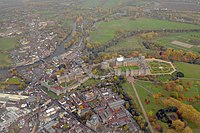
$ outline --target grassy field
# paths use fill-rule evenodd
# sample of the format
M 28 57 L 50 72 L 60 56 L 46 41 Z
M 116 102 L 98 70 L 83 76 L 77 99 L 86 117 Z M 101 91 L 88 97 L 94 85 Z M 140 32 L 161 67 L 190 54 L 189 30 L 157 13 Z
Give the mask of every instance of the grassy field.
M 156 39 L 156 43 L 161 45 L 164 46 L 173 48 L 182 50 L 187 51 L 189 51 L 200 52 L 200 47 L 199 49 L 200 43 L 199 45 L 200 40 L 200 36 L 199 32 L 187 32 L 185 33 L 176 33 L 170 34 L 166 36 L 160 37 Z M 193 45 L 193 47 L 191 48 L 186 48 L 172 44 L 171 42 L 176 40 L 177 41 L 178 41 L 186 43 Z
M 90 35 L 91 41 L 96 42 L 104 43 L 112 39 L 115 35 L 117 30 L 121 29 L 130 31 L 139 30 L 143 30 L 164 29 L 196 29 L 196 28 L 200 29 L 200 26 L 189 24 L 182 23 L 176 22 L 167 21 L 154 19 L 145 18 L 141 18 L 136 20 L 131 20 L 128 18 L 121 18 L 123 19 L 116 20 L 112 20 L 108 22 L 100 22 L 96 24 L 97 30 L 90 33 Z
M 180 62 L 175 62 L 175 66 L 177 67 L 178 71 L 183 72 L 185 76 L 185 78 L 195 78 L 200 79 L 200 65 L 191 64 Z
M 3 67 L 7 66 L 11 64 L 11 60 L 7 54 L 0 53 L 0 67 Z
M 153 111 L 154 113 L 158 110 L 162 108 L 165 108 L 161 101 L 159 99 L 159 102 L 157 103 L 150 93 L 144 90 L 145 87 L 148 91 L 149 91 L 154 94 L 161 92 L 165 96 L 163 97 L 167 97 L 170 96 L 170 92 L 166 91 L 163 86 L 158 86 L 150 82 L 138 81 L 137 80 L 135 85 L 142 102 L 146 111 Z M 183 103 L 192 105 L 195 108 L 199 111 L 200 111 L 200 101 L 198 101 L 190 103 L 187 102 L 186 98 L 194 98 L 194 96 L 198 94 L 200 91 L 200 81 L 191 81 L 192 85 L 191 89 L 188 91 L 183 93 L 185 97 L 185 101 L 184 99 Z M 164 130 L 164 132 L 167 131 L 168 128 L 166 124 L 161 122 L 162 121 L 156 121 L 163 126 Z M 193 129 L 196 129 L 197 127 L 198 126 L 193 123 L 189 122 L 189 126 Z M 143 100 L 147 99 L 150 100 L 150 104 L 146 105 L 145 101 Z M 184 84 L 185 83 L 189 80 L 184 80 Z M 194 130 L 195 133 L 198 133 L 196 132 L 198 131 Z M 198 87 L 199 89 L 197 89 Z
M 16 38 L 0 38 L 0 51 L 4 51 L 6 51 L 14 48 L 18 45 L 17 42 Z M 8 66 L 11 62 L 11 61 L 8 54 L 6 54 L 1 52 L 0 55 L 0 67 Z
M 135 70 L 139 70 L 139 67 L 137 66 L 125 66 L 121 67 L 122 72 L 123 71 L 126 71 L 126 69 L 132 70 L 131 69 Z
M 152 95 L 148 92 L 144 90 L 145 89 L 141 87 L 140 84 L 145 85 L 145 87 L 149 87 L 147 89 L 154 94 L 160 92 L 160 88 L 156 86 L 152 83 L 143 82 L 141 81 L 137 81 L 137 84 L 135 86 L 139 95 L 143 105 L 147 113 L 150 111 L 153 111 L 154 114 L 160 109 L 165 107 L 162 105 L 162 102 L 156 103 L 155 102 L 155 101 Z M 129 83 L 128 82 L 124 82 L 126 83 L 122 84 L 123 89 L 130 95 L 133 97 L 135 101 L 137 101 L 137 97 L 136 99 L 135 93 L 133 89 Z M 163 123 L 159 121 L 157 121 L 163 128 L 164 132 L 167 132 L 168 127 L 167 124 Z M 150 103 L 148 105 L 145 103 L 145 99 L 150 100 Z
M 99 7 L 103 9 L 107 9 L 116 7 L 126 2 L 122 0 L 85 0 L 82 6 L 88 8 L 92 8 Z
M 9 82 L 21 82 L 21 79 L 17 77 L 13 77 L 11 78 L 10 78 L 6 81 Z
M 0 50 L 9 50 L 16 47 L 17 46 L 17 42 L 16 38 L 0 38 Z
M 116 7 L 123 6 L 143 6 L 148 3 L 150 3 L 144 0 L 133 0 L 135 1 L 129 0 L 85 0 L 82 6 L 86 8 L 92 8 L 99 7 L 103 9 L 118 8 Z
M 140 38 L 136 37 L 131 37 L 126 39 L 125 39 L 119 42 L 117 45 L 109 47 L 109 48 L 105 50 L 107 51 L 118 51 L 123 50 L 138 49 L 144 49 L 146 48 L 142 45 L 141 40 Z

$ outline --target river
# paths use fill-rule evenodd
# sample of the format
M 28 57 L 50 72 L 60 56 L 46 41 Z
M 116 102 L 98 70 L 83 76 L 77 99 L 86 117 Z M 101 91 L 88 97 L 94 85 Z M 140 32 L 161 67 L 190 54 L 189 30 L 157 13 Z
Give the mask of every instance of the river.
M 64 44 L 68 43 L 69 39 L 70 41 L 72 37 L 72 32 L 70 32 L 70 33 L 57 47 L 53 54 L 43 59 L 44 60 L 47 62 L 49 61 L 54 57 L 58 56 L 68 51 L 69 50 L 64 48 Z M 43 63 L 42 61 L 38 61 L 33 64 L 28 65 L 24 66 L 19 66 L 15 68 L 19 71 L 20 71 L 25 69 L 34 65 L 39 65 Z M 5 75 L 5 77 L 8 73 L 8 71 L 12 68 L 2 68 L 1 70 L 0 68 L 0 73 L 1 75 Z M 73 29 L 74 31 L 74 28 Z

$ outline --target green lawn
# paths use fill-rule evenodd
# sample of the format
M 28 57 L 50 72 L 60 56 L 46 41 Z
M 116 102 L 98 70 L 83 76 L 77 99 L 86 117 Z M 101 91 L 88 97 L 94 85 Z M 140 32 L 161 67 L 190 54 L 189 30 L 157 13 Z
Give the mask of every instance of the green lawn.
M 185 76 L 185 78 L 195 78 L 200 79 L 200 65 L 192 64 L 185 63 L 181 62 L 175 62 L 175 66 L 176 66 L 178 71 L 183 72 Z
M 0 38 L 0 51 L 5 51 L 11 50 L 11 49 L 15 48 L 18 44 L 16 38 Z M 0 67 L 4 67 L 10 65 L 11 61 L 11 59 L 10 59 L 8 54 L 7 53 L 3 53 L 1 52 L 0 55 Z
M 146 48 L 142 45 L 141 41 L 142 40 L 137 37 L 129 37 L 131 38 L 127 38 L 119 42 L 117 45 L 109 47 L 109 48 L 105 50 L 107 51 L 118 51 L 125 50 L 140 49 L 144 49 Z
M 85 86 L 96 85 L 94 84 L 100 81 L 95 79 L 94 79 L 90 79 L 88 80 L 79 87 L 80 88 L 84 86 L 87 87 Z
M 141 85 L 145 87 L 147 88 L 145 89 L 147 89 L 154 94 L 160 92 L 160 88 L 157 86 L 156 86 L 152 83 L 144 82 L 140 81 L 136 81 L 137 85 L 136 83 L 135 86 L 139 95 L 143 105 L 147 113 L 150 111 L 153 111 L 154 115 L 158 110 L 165 107 L 163 106 L 162 102 L 157 103 L 156 104 L 154 99 L 153 97 L 150 93 L 146 91 L 140 86 L 138 85 Z M 125 82 L 122 86 L 125 91 L 126 92 L 133 97 L 136 102 L 137 100 L 137 99 L 135 95 L 135 93 L 133 89 L 129 83 L 127 82 Z M 164 132 L 167 132 L 168 127 L 167 124 L 163 123 L 159 121 L 157 121 L 163 128 Z M 145 99 L 150 100 L 150 104 L 147 105 L 145 102 Z
M 152 82 L 149 82 L 140 80 L 136 80 L 135 83 L 134 83 L 141 100 L 145 109 L 148 114 L 149 111 L 153 111 L 155 114 L 159 109 L 164 108 L 165 108 L 161 100 L 159 99 L 157 102 L 158 102 L 157 104 L 154 98 L 153 98 L 152 94 L 156 94 L 160 92 L 162 93 L 164 97 L 166 97 L 170 96 L 171 92 L 167 91 L 164 88 L 166 87 L 159 85 L 157 85 Z M 183 102 L 183 103 L 192 105 L 195 108 L 199 111 L 200 109 L 200 101 L 197 101 L 190 103 L 187 102 L 186 98 L 192 98 L 199 93 L 200 95 L 200 81 L 183 80 L 184 84 L 186 84 L 186 82 L 191 81 L 192 85 L 191 89 L 188 90 L 190 91 L 183 91 L 182 94 L 184 94 L 185 98 L 185 99 Z M 128 82 L 124 82 L 126 83 L 122 84 L 123 89 L 137 101 L 134 91 L 130 84 Z M 168 127 L 167 124 L 157 120 L 158 123 L 163 126 L 164 132 L 167 132 Z M 190 122 L 189 123 L 190 127 L 193 129 L 197 128 L 197 126 Z M 150 100 L 150 104 L 147 105 L 145 102 L 145 98 L 146 99 Z M 159 78 L 161 78 L 160 76 Z M 196 129 L 195 132 L 196 133 Z M 150 92 L 152 93 L 149 93 Z
M 48 96 L 54 99 L 59 99 L 59 95 L 58 97 L 54 92 L 50 91 L 48 91 L 48 89 L 44 87 L 41 87 L 42 90 L 48 94 Z
M 126 69 L 132 70 L 131 69 L 135 70 L 139 70 L 139 67 L 137 66 L 125 66 L 121 67 L 122 72 L 123 71 L 126 71 Z
M 0 38 L 0 50 L 9 50 L 14 48 L 18 45 L 17 42 L 16 38 Z
M 75 80 L 71 80 L 71 81 L 64 83 L 66 82 L 62 83 L 61 84 L 62 87 L 66 87 L 73 84 L 77 83 L 77 81 Z
M 110 40 L 114 37 L 117 30 L 121 29 L 131 31 L 137 30 L 141 30 L 146 29 L 144 30 L 163 29 L 200 29 L 200 26 L 190 24 L 175 22 L 160 20 L 156 19 L 142 18 L 135 20 L 131 20 L 128 18 L 121 18 L 123 19 L 116 20 L 112 20 L 108 22 L 100 22 L 96 24 L 97 30 L 90 33 L 91 40 L 95 42 L 105 43 L 106 42 Z
M 186 32 L 184 33 L 175 33 L 164 36 L 159 37 L 156 39 L 156 43 L 161 45 L 163 46 L 170 47 L 176 49 L 184 50 L 185 51 L 189 51 L 200 52 L 200 47 L 199 49 L 200 43 L 199 44 L 200 40 L 200 36 L 199 32 Z M 188 49 L 188 48 L 183 47 L 176 45 L 172 44 L 171 42 L 176 40 L 177 41 L 178 41 L 186 43 L 193 45 L 193 47 Z
M 9 82 L 21 82 L 21 79 L 17 77 L 13 77 L 11 78 L 10 78 L 6 81 Z
M 3 67 L 7 66 L 11 64 L 11 60 L 7 54 L 0 53 L 0 67 Z

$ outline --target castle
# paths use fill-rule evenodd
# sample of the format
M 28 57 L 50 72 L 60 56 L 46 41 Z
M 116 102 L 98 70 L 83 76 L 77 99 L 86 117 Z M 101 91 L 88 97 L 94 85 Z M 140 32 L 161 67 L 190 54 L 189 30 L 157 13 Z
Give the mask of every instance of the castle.
M 120 76 L 120 75 L 127 76 L 131 76 L 146 75 L 150 74 L 150 69 L 146 60 L 145 61 L 145 57 L 140 55 L 139 57 L 135 58 L 126 58 L 122 56 L 120 56 L 120 57 L 110 61 L 102 62 L 101 67 L 102 69 L 106 69 L 110 67 L 110 66 L 114 68 L 115 74 L 115 75 Z

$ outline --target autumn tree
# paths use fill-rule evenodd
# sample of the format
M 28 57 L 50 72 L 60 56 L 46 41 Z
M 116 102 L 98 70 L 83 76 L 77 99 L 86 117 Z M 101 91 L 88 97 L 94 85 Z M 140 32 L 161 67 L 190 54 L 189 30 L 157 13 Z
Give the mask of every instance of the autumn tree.
M 173 98 L 167 98 L 163 100 L 164 105 L 168 107 L 170 106 L 174 106 L 178 108 L 179 111 L 182 115 L 182 117 L 188 120 L 193 122 L 200 127 L 200 112 L 195 109 L 192 105 L 187 105 Z
M 185 125 L 184 122 L 183 122 L 180 120 L 174 120 L 176 121 L 172 121 L 172 125 L 175 129 L 175 131 L 180 132 L 182 132 L 184 128 Z
M 130 107 L 130 106 L 129 102 L 126 102 L 125 105 L 126 109 L 129 109 Z

